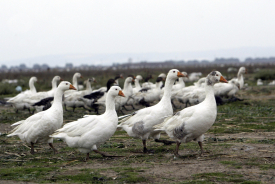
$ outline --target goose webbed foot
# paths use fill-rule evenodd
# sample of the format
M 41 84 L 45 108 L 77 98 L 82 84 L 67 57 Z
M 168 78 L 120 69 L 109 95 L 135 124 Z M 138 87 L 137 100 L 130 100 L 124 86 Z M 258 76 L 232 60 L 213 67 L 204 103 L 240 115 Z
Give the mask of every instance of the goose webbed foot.
M 160 142 L 164 144 L 165 145 L 170 145 L 177 142 L 173 141 L 163 140 L 155 139 L 155 142 Z

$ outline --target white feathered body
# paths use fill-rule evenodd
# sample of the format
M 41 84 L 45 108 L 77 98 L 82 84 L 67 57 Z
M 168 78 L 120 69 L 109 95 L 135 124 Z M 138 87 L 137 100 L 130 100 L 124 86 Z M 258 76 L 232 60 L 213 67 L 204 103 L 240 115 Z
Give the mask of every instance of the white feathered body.
M 65 90 L 69 89 L 69 83 L 67 82 L 62 82 L 61 86 L 60 84 L 60 89 L 56 91 L 53 104 L 48 110 L 40 112 L 31 116 L 25 120 L 23 120 L 14 124 L 14 125 L 19 124 L 16 128 L 12 130 L 11 134 L 8 135 L 8 137 L 17 135 L 22 141 L 29 143 L 45 142 L 46 141 L 51 144 L 54 140 L 50 137 L 49 137 L 53 132 L 61 127 L 63 123 L 63 117 L 62 96 L 64 92 L 63 88 Z
M 69 147 L 78 148 L 80 152 L 87 153 L 92 150 L 96 150 L 98 146 L 106 141 L 115 133 L 117 126 L 117 116 L 115 110 L 111 113 L 104 114 L 98 116 L 94 115 L 79 119 L 77 121 L 66 124 L 63 128 L 59 129 L 56 133 L 51 136 L 53 137 L 62 139 L 66 142 Z

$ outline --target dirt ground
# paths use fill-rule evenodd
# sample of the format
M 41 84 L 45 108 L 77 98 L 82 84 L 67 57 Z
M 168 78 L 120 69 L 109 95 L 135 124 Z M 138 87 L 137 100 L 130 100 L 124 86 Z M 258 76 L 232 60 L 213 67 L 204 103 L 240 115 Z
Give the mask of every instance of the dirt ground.
M 275 132 L 272 128 L 267 131 L 263 130 L 258 130 L 235 133 L 219 133 L 207 132 L 203 144 L 205 151 L 204 155 L 199 155 L 199 147 L 196 142 L 187 143 L 180 146 L 180 158 L 174 158 L 173 151 L 176 145 L 171 145 L 167 146 L 157 143 L 152 140 L 148 141 L 148 148 L 155 150 L 155 152 L 148 154 L 142 154 L 142 144 L 140 140 L 133 139 L 127 135 L 124 131 L 118 130 L 114 136 L 102 146 L 101 150 L 109 154 L 123 157 L 104 158 L 99 155 L 92 153 L 88 162 L 83 161 L 85 155 L 78 152 L 77 150 L 68 148 L 62 141 L 55 141 L 54 144 L 59 151 L 55 156 L 47 144 L 40 144 L 36 145 L 37 154 L 33 155 L 29 154 L 29 148 L 17 138 L 7 138 L 5 135 L 12 129 L 10 126 L 13 122 L 9 123 L 1 123 L 0 130 L 1 134 L 0 138 L 1 144 L 0 159 L 1 157 L 0 176 L 0 183 L 12 184 L 15 183 L 50 183 L 54 182 L 59 183 L 166 183 L 275 183 Z M 42 174 L 39 175 L 32 171 L 26 173 L 27 177 L 14 172 L 21 172 L 25 173 L 26 168 L 39 168 L 54 168 L 48 171 L 41 170 Z M 0 111 L 12 115 L 16 115 L 9 107 L 1 107 Z M 263 123 L 274 123 L 273 115 L 264 119 Z M 274 99 L 274 93 L 262 96 L 263 99 Z M 258 97 L 251 95 L 249 100 L 259 100 L 259 95 Z M 161 139 L 169 139 L 166 135 L 162 133 Z M 3 171 L 6 170 L 11 169 L 12 174 Z M 218 123 L 224 120 L 221 117 Z M 80 117 L 73 117 L 71 119 L 76 119 Z M 228 127 L 236 125 L 228 125 Z M 76 176 L 80 176 L 78 180 Z M 274 108 L 272 112 L 274 114 Z

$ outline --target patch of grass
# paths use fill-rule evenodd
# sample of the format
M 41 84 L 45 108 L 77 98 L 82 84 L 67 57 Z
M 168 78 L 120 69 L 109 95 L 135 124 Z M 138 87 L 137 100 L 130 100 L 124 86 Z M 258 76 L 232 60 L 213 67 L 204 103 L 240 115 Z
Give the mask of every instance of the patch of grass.
M 84 170 L 80 170 L 84 172 L 78 174 L 72 175 L 60 175 L 55 177 L 55 181 L 61 182 L 64 183 L 72 182 L 73 183 L 102 183 L 106 181 L 111 180 L 111 178 L 107 178 L 107 177 L 102 175 L 97 172 L 93 171 L 90 169 L 86 169 Z
M 135 183 L 149 181 L 144 177 L 139 175 L 141 174 L 138 173 L 144 172 L 144 169 L 139 167 L 135 168 L 131 167 L 127 167 L 121 168 L 122 167 L 118 167 L 114 168 L 110 168 L 114 171 L 118 173 L 118 177 L 116 179 L 117 182 L 122 183 Z
M 214 173 L 202 173 L 193 175 L 193 178 L 200 179 L 204 179 L 206 181 L 223 182 L 229 182 L 238 183 L 243 182 L 246 180 L 241 177 L 244 177 L 240 174 L 230 173 L 224 173 L 216 172 Z
M 35 181 L 43 180 L 44 176 L 48 173 L 57 169 L 56 167 L 37 167 L 29 168 L 20 167 L 16 168 L 8 168 L 0 169 L 0 175 L 1 179 L 6 180 L 13 180 L 26 181 L 30 181 L 37 180 Z
M 225 165 L 228 165 L 237 169 L 243 168 L 242 167 L 242 163 L 238 163 L 235 161 L 221 161 L 219 162 Z

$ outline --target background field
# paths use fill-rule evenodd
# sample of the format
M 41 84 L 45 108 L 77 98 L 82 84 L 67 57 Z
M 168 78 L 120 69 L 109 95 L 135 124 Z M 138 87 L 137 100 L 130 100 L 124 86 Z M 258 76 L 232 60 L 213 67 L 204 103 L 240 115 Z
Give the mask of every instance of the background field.
M 247 66 L 248 72 L 245 76 L 245 82 L 249 85 L 238 93 L 238 97 L 245 100 L 218 106 L 218 113 L 216 121 L 212 128 L 205 135 L 205 139 L 203 143 L 206 152 L 203 156 L 199 156 L 199 147 L 196 141 L 181 145 L 179 153 L 182 157 L 175 159 L 172 153 L 176 145 L 166 146 L 148 140 L 148 148 L 154 149 L 155 153 L 147 154 L 142 154 L 142 141 L 131 138 L 124 131 L 118 130 L 111 139 L 101 146 L 100 150 L 106 152 L 111 155 L 122 156 L 113 158 L 104 158 L 92 152 L 89 162 L 84 162 L 85 155 L 74 149 L 69 148 L 61 141 L 55 140 L 54 145 L 60 151 L 55 156 L 47 144 L 37 144 L 35 148 L 37 152 L 34 156 L 29 153 L 30 148 L 15 137 L 7 138 L 7 134 L 11 129 L 10 125 L 29 116 L 28 111 L 15 112 L 11 107 L 0 106 L 0 135 L 0 183 L 34 182 L 47 183 L 55 182 L 60 183 L 187 183 L 275 183 L 275 119 L 274 114 L 275 94 L 273 86 L 256 86 L 256 78 L 266 79 L 263 84 L 270 82 L 274 73 L 272 69 L 265 66 L 260 67 Z M 24 89 L 28 88 L 28 80 L 30 76 L 37 76 L 39 83 L 35 84 L 38 91 L 48 90 L 51 86 L 50 82 L 53 76 L 57 74 L 66 80 L 71 80 L 74 71 L 58 73 L 57 70 L 39 73 L 10 73 L 0 74 L 1 79 L 7 78 L 11 79 L 18 78 L 23 79 L 20 83 Z M 129 74 L 140 74 L 145 77 L 149 73 L 155 76 L 162 72 L 166 73 L 170 69 L 154 70 L 145 70 L 101 71 L 80 71 L 84 78 L 80 83 L 89 77 L 95 77 L 98 82 L 96 86 L 104 85 L 109 78 L 121 73 L 125 76 Z M 227 67 L 203 68 L 190 67 L 179 70 L 189 72 L 202 72 L 204 76 L 214 69 L 220 71 L 229 79 L 237 75 L 235 73 L 227 73 Z M 76 112 L 64 112 L 64 123 L 76 120 L 86 114 L 94 114 L 82 109 L 76 109 Z M 1 83 L 0 94 L 0 99 L 15 95 L 14 86 Z M 166 135 L 162 134 L 161 138 L 168 139 Z M 182 109 L 174 109 L 175 112 Z M 133 111 L 125 111 L 126 114 Z M 124 84 L 121 79 L 120 85 Z M 142 107 L 136 105 L 137 109 Z

